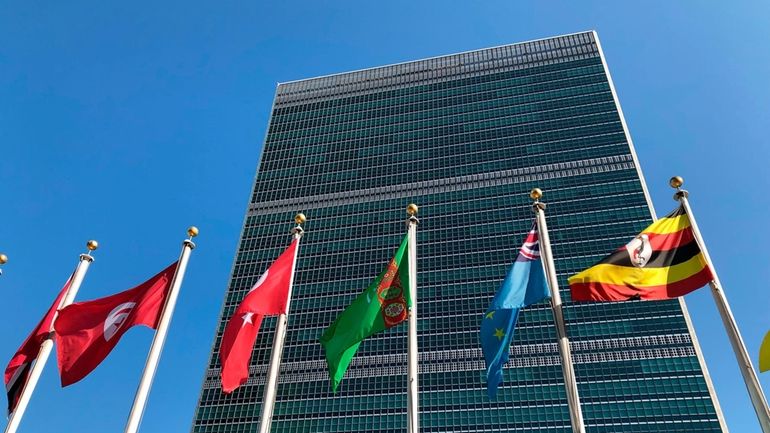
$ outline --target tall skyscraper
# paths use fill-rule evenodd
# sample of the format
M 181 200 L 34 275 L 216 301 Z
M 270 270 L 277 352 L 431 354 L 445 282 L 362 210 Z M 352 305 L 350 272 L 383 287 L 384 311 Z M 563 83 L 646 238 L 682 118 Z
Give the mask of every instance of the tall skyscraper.
M 596 33 L 587 32 L 287 83 L 278 85 L 269 125 L 192 431 L 196 433 L 256 432 L 275 319 L 266 320 L 256 342 L 249 383 L 228 397 L 219 387 L 218 348 L 225 322 L 250 287 L 289 242 L 294 213 L 303 212 L 308 216 L 300 252 L 272 428 L 274 433 L 341 432 L 404 433 L 406 426 L 406 325 L 396 327 L 363 343 L 336 395 L 332 394 L 319 337 L 336 316 L 384 268 L 405 232 L 406 204 L 419 204 L 418 255 L 421 432 L 571 432 L 551 310 L 545 303 L 526 309 L 520 317 L 509 362 L 496 401 L 488 399 L 478 333 L 483 314 L 534 219 L 528 193 L 535 186 L 543 189 L 556 265 L 563 290 L 568 276 L 587 267 L 634 236 L 652 220 L 650 202 Z M 571 340 L 584 416 L 590 433 L 694 432 L 701 433 L 726 431 L 686 310 L 680 301 L 572 304 L 565 289 L 567 332 Z

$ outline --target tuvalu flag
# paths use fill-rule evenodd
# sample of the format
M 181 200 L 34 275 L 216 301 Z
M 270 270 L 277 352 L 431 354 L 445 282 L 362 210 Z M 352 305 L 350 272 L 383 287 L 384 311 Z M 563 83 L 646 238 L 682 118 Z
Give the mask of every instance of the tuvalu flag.
M 503 367 L 509 358 L 509 352 L 519 312 L 523 308 L 551 297 L 545 278 L 542 262 L 540 257 L 539 236 L 536 223 L 534 223 L 521 247 L 514 263 L 510 268 L 500 288 L 493 299 L 489 308 L 483 316 L 480 331 L 480 340 L 487 369 L 487 383 L 489 398 L 495 398 L 498 386 L 503 380 Z
M 36 360 L 41 346 L 46 339 L 51 338 L 51 334 L 53 330 L 53 324 L 56 313 L 69 289 L 72 278 L 71 275 L 66 283 L 45 315 L 34 330 L 29 335 L 22 345 L 14 355 L 5 370 L 4 378 L 7 394 L 9 415 L 15 410 L 22 392 L 27 383 L 33 362 Z
M 74 303 L 62 309 L 54 325 L 56 333 L 57 353 L 62 386 L 67 386 L 81 380 L 97 367 L 108 355 L 128 329 L 136 325 L 143 325 L 156 330 L 168 295 L 171 283 L 178 263 L 175 262 L 147 281 L 129 290 L 106 297 L 90 301 Z
M 627 244 L 606 257 L 597 264 L 569 278 L 572 301 L 620 301 L 637 299 L 648 300 L 662 300 L 682 296 L 707 284 L 714 278 L 694 237 L 689 217 L 681 205 L 675 211 L 653 223 Z
M 333 392 L 335 392 L 362 341 L 372 335 L 390 328 L 406 320 L 408 316 L 408 310 L 411 306 L 407 249 L 409 236 L 405 236 L 394 256 L 386 268 L 336 319 L 325 331 L 320 340 L 325 352 Z

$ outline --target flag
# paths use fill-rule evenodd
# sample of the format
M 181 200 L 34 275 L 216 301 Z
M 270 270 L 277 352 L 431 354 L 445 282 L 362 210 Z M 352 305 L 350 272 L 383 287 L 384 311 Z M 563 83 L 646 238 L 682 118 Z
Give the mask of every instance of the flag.
M 170 286 L 177 266 L 176 262 L 147 281 L 129 290 L 110 296 L 86 302 L 74 303 L 62 309 L 54 325 L 56 337 L 58 361 L 62 386 L 67 386 L 81 380 L 97 367 L 117 344 L 124 333 L 130 328 L 136 325 L 142 325 L 156 329 L 169 292 Z
M 597 264 L 569 278 L 572 301 L 619 301 L 636 299 L 653 300 L 669 299 L 682 296 L 707 284 L 714 278 L 695 239 L 689 216 L 681 205 L 670 214 L 653 223 L 627 244 L 604 258 Z
M 7 393 L 8 405 L 8 416 L 15 410 L 24 387 L 26 385 L 33 361 L 37 358 L 40 347 L 45 340 L 49 338 L 53 330 L 52 326 L 56 312 L 59 308 L 70 286 L 72 275 L 65 284 L 43 318 L 36 327 L 30 334 L 14 355 L 5 370 L 4 379 Z
M 760 372 L 765 372 L 770 370 L 770 331 L 765 336 L 762 342 L 760 347 L 759 364 L 759 368 Z
M 385 269 L 336 319 L 325 331 L 319 341 L 324 349 L 330 377 L 332 390 L 336 391 L 361 342 L 369 336 L 390 328 L 406 320 L 411 306 L 407 250 L 408 236 L 405 236 L 394 256 Z
M 509 350 L 519 312 L 523 308 L 551 297 L 546 281 L 540 256 L 539 237 L 536 222 L 532 226 L 518 254 L 514 263 L 510 268 L 500 288 L 493 299 L 491 304 L 482 319 L 480 334 L 480 339 L 487 369 L 487 384 L 489 397 L 494 399 L 498 386 L 503 381 L 502 368 L 509 358 Z
M 223 392 L 229 394 L 247 381 L 249 374 L 248 369 L 253 347 L 264 315 L 274 315 L 286 313 L 292 273 L 299 239 L 295 239 L 291 244 L 260 277 L 244 298 L 231 317 L 224 331 L 220 348 L 221 380 Z

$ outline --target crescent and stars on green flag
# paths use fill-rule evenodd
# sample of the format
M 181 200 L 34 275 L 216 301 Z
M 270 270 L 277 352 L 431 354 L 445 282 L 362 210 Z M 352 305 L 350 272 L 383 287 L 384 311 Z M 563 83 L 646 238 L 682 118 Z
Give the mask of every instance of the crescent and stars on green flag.
M 336 391 L 362 341 L 370 336 L 394 326 L 406 320 L 408 316 L 408 310 L 411 305 L 408 269 L 409 270 L 407 248 L 409 237 L 405 236 L 394 256 L 385 269 L 335 320 L 325 331 L 319 341 L 324 349 L 330 375 L 332 391 Z

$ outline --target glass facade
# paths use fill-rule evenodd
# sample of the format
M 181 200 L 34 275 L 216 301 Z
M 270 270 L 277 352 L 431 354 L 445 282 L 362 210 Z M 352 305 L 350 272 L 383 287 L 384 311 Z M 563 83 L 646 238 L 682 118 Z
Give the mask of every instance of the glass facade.
M 289 243 L 293 216 L 300 211 L 308 216 L 300 252 L 272 428 L 275 433 L 404 432 L 406 428 L 406 325 L 400 325 L 363 343 L 336 395 L 331 393 L 323 352 L 318 340 L 323 331 L 386 265 L 405 232 L 406 204 L 419 204 L 418 257 L 421 432 L 571 432 L 551 312 L 545 303 L 522 311 L 498 399 L 488 399 L 478 334 L 482 316 L 533 221 L 529 189 L 542 188 L 571 341 L 587 430 L 592 433 L 645 432 L 726 432 L 682 304 L 678 301 L 571 304 L 565 279 L 626 242 L 651 222 L 651 213 L 631 144 L 594 31 L 282 84 L 277 87 L 270 123 L 192 429 L 194 433 L 256 432 L 275 319 L 265 319 L 253 353 L 249 383 L 229 396 L 220 392 L 218 348 L 225 323 L 252 284 Z

